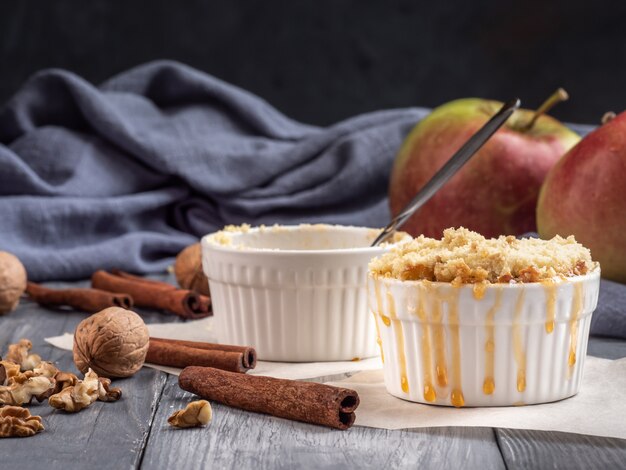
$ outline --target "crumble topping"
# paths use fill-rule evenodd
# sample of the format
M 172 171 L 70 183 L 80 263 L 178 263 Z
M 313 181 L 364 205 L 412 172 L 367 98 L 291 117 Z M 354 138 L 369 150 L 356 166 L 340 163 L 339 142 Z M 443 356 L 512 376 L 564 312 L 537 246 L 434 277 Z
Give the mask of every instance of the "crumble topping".
M 550 240 L 528 238 L 518 239 L 513 236 L 501 236 L 497 238 L 488 239 L 473 231 L 462 227 L 445 229 L 441 240 L 421 236 L 410 241 L 394 247 L 392 251 L 372 260 L 369 265 L 370 272 L 377 276 L 407 280 L 425 280 L 441 282 L 450 282 L 454 284 L 537 282 L 558 277 L 568 277 L 586 274 L 597 266 L 591 259 L 590 251 L 575 240 L 574 236 L 563 238 L 557 235 Z

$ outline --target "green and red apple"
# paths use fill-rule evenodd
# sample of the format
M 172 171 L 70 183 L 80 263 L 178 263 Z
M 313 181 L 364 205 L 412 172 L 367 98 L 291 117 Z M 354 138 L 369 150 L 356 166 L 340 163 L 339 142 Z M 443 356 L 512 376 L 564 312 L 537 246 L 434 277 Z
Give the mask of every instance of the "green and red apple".
M 454 176 L 401 228 L 415 236 L 422 234 L 439 238 L 445 228 L 463 226 L 489 237 L 505 234 L 519 234 L 535 230 L 535 211 L 540 188 L 548 172 L 563 155 L 580 140 L 579 136 L 554 118 L 531 110 L 521 109 L 516 111 L 502 128 L 498 130 L 468 163 Z M 390 206 L 394 216 L 401 210 L 425 184 L 479 128 L 499 110 L 503 103 L 482 99 L 469 98 L 456 100 L 440 106 L 415 126 L 406 139 L 398 154 L 393 167 L 389 192 Z
M 579 242 L 591 249 L 593 258 L 600 262 L 603 277 L 626 283 L 626 111 L 589 134 L 567 153 L 554 167 L 549 173 L 541 190 L 537 210 L 537 223 L 539 234 L 544 238 L 550 238 L 557 234 L 564 236 L 573 234 Z

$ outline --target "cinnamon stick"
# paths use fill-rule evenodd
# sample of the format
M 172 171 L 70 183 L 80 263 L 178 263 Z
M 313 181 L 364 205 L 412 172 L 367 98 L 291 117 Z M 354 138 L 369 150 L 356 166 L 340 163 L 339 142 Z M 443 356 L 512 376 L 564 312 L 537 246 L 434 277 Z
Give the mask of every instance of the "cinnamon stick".
M 244 373 L 256 365 L 254 360 L 251 367 L 243 352 L 228 351 L 213 349 L 212 350 L 196 348 L 159 341 L 150 340 L 146 361 L 151 363 L 181 368 L 189 366 L 198 366 L 213 367 L 219 369 L 233 372 Z
M 32 282 L 28 282 L 26 291 L 31 298 L 40 305 L 51 306 L 67 306 L 90 313 L 94 313 L 109 307 L 115 306 L 129 309 L 133 307 L 133 300 L 130 295 L 122 293 L 115 293 L 97 289 L 84 288 L 54 289 L 48 288 Z
M 112 272 L 96 271 L 92 276 L 92 287 L 112 292 L 125 293 L 131 295 L 136 306 L 165 310 L 187 319 L 198 319 L 212 315 L 210 298 L 188 290 L 178 289 L 174 286 L 167 283 L 143 278 L 119 271 Z
M 150 343 L 158 342 L 197 349 L 213 351 L 219 351 L 241 353 L 243 354 L 242 361 L 243 365 L 248 369 L 252 369 L 256 366 L 257 356 L 256 351 L 253 347 L 202 342 L 182 340 L 151 337 L 150 339 Z M 201 364 L 187 364 L 190 365 L 203 365 Z M 207 365 L 209 367 L 213 366 Z
M 268 414 L 273 416 L 345 430 L 353 425 L 355 418 L 355 410 L 359 404 L 359 398 L 356 391 L 317 383 L 295 381 L 261 376 L 255 376 L 224 371 L 213 368 L 192 366 L 185 368 L 179 376 L 179 387 L 209 400 L 244 410 Z

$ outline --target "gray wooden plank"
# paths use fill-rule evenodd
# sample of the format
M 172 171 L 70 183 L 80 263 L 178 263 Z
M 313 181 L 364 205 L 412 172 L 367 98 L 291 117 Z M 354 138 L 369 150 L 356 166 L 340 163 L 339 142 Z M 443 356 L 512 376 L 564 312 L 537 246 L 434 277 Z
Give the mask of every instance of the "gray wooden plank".
M 498 429 L 497 434 L 501 450 L 508 469 L 532 469 L 543 468 L 572 470 L 605 469 L 617 469 L 626 467 L 626 440 L 555 432 L 542 432 L 527 430 L 516 430 Z M 623 419 L 622 416 L 615 419 Z
M 48 470 L 73 468 L 77 463 L 98 468 L 105 463 L 112 468 L 132 468 L 138 465 L 149 432 L 153 414 L 165 384 L 166 374 L 149 369 L 143 369 L 131 379 L 115 381 L 115 385 L 123 389 L 123 399 L 114 403 L 97 402 L 90 407 L 76 414 L 68 414 L 51 408 L 46 403 L 30 405 L 31 413 L 41 415 L 46 428 L 44 432 L 27 439 L 0 439 L 1 468 L 40 468 L 44 461 Z M 5 352 L 8 345 L 22 338 L 33 340 L 33 350 L 45 359 L 54 361 L 59 368 L 77 373 L 72 361 L 71 353 L 57 349 L 44 342 L 43 338 L 73 331 L 75 327 L 87 314 L 73 312 L 62 312 L 45 309 L 25 299 L 16 311 L 7 316 L 0 317 L 0 351 Z M 146 321 L 165 320 L 163 315 L 145 312 Z
M 497 429 L 496 434 L 502 453 L 508 469 L 552 468 L 559 469 L 626 468 L 626 440 L 564 433 L 527 430 Z M 615 359 L 626 357 L 626 341 L 618 339 L 595 337 L 589 339 L 588 354 L 609 359 Z M 615 419 L 624 419 L 617 415 Z
M 167 418 L 173 411 L 183 408 L 195 396 L 179 389 L 176 377 L 169 377 L 155 417 L 152 434 L 145 451 L 142 468 L 231 468 L 239 470 L 253 468 L 291 469 L 298 468 L 394 468 L 468 468 L 503 469 L 504 465 L 492 430 L 488 428 L 443 428 L 395 431 L 358 427 L 345 431 L 332 430 L 317 426 L 294 422 L 259 414 L 245 412 L 213 403 L 214 420 L 207 428 L 189 429 L 174 429 L 167 424 Z

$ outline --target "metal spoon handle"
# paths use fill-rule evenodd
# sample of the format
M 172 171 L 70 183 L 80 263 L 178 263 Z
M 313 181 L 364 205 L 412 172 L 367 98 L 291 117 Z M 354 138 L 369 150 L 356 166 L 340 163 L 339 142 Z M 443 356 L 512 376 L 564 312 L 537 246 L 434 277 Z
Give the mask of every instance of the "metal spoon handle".
M 399 214 L 388 224 L 370 246 L 376 246 L 385 241 L 400 227 L 448 181 L 485 143 L 507 120 L 520 105 L 520 100 L 516 98 L 503 105 L 501 109 L 470 138 L 444 165 L 424 186 Z

